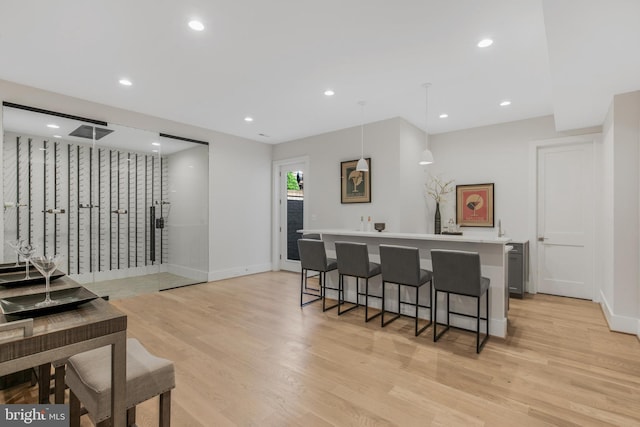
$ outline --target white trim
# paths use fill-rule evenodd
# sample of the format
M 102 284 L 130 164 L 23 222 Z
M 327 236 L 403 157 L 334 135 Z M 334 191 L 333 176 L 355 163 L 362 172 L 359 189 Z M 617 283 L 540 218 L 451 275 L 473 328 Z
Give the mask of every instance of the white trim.
M 207 281 L 208 276 L 208 272 L 203 270 L 186 267 L 180 265 L 168 264 L 168 272 L 173 274 L 191 279 L 195 281 L 202 282 Z
M 259 264 L 246 266 L 241 266 L 229 269 L 213 271 L 208 272 L 208 280 L 209 282 L 221 280 L 235 277 L 271 271 L 272 267 L 270 263 Z
M 271 269 L 274 271 L 280 271 L 280 234 L 279 230 L 280 224 L 280 212 L 281 206 L 279 202 L 281 196 L 280 185 L 280 178 L 279 173 L 281 167 L 286 165 L 303 163 L 305 175 L 304 178 L 304 187 L 305 195 L 310 194 L 311 182 L 310 176 L 309 157 L 307 156 L 298 157 L 273 161 L 272 166 L 272 187 L 273 191 L 272 208 L 272 264 Z M 305 205 L 303 220 L 303 224 L 308 224 L 308 210 Z
M 603 293 L 600 291 L 600 304 L 606 320 L 611 331 L 627 333 L 637 335 L 640 337 L 640 319 L 638 319 L 631 317 L 616 315 L 611 311 L 610 306 Z
M 602 137 L 601 133 L 588 134 L 541 140 L 530 141 L 529 146 L 529 175 L 528 204 L 529 212 L 533 213 L 529 217 L 528 233 L 530 244 L 530 279 L 526 291 L 533 294 L 537 293 L 538 289 L 537 264 L 538 260 L 537 241 L 537 226 L 538 222 L 537 207 L 537 202 L 538 190 L 537 185 L 538 163 L 538 150 L 541 148 L 554 146 L 569 145 L 581 143 L 590 143 L 593 150 L 592 160 L 595 167 L 595 145 Z M 595 253 L 595 247 L 598 243 L 593 235 L 591 244 L 593 253 Z M 595 215 L 592 215 L 592 230 L 594 226 Z M 594 300 L 597 300 L 597 293 L 594 288 Z M 595 273 L 592 278 L 592 282 L 595 287 Z M 599 178 L 594 175 L 593 180 Z M 594 167 L 594 171 L 599 170 Z

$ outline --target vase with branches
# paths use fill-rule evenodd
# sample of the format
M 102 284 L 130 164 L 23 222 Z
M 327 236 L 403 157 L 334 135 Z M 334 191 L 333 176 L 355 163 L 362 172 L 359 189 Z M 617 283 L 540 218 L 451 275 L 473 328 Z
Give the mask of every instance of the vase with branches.
M 434 221 L 434 234 L 441 234 L 441 226 L 440 203 L 444 202 L 447 194 L 453 192 L 454 188 L 454 180 L 446 181 L 439 176 L 431 176 L 430 180 L 425 186 L 425 196 L 433 199 L 436 203 L 436 207 Z

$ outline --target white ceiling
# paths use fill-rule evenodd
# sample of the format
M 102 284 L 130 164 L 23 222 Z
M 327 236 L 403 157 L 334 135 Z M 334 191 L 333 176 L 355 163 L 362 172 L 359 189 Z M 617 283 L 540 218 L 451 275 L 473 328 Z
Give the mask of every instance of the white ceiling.
M 0 78 L 76 97 L 270 143 L 276 143 L 397 116 L 425 129 L 425 96 L 422 84 L 429 81 L 429 134 L 554 114 L 558 130 L 601 125 L 613 94 L 640 89 L 640 0 L 325 0 L 319 1 L 289 0 L 253 1 L 223 0 L 113 0 L 101 2 L 81 0 L 0 0 Z M 199 34 L 185 25 L 196 16 L 207 28 Z M 490 48 L 478 49 L 475 44 L 486 36 L 496 40 Z M 121 87 L 117 81 L 124 76 L 134 81 L 132 87 Z M 331 87 L 337 94 L 329 99 L 322 93 Z M 513 101 L 510 107 L 497 106 L 504 98 Z M 242 120 L 247 114 L 255 118 L 251 124 Z M 362 113 L 357 101 L 363 100 L 367 102 Z M 439 113 L 449 113 L 448 119 L 438 119 Z

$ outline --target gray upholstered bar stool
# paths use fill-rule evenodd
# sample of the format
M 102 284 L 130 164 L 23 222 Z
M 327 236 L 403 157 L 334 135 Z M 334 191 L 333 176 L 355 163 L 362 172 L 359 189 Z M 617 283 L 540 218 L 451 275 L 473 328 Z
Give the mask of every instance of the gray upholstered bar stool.
M 381 299 L 383 297 L 369 294 L 369 279 L 381 273 L 380 263 L 370 262 L 366 243 L 340 242 L 335 242 L 337 261 L 339 276 L 339 289 L 338 314 L 340 315 L 359 307 L 359 296 L 365 295 L 365 321 L 367 322 L 382 314 L 382 310 L 378 313 L 370 317 L 368 315 L 368 300 L 370 296 Z M 356 300 L 355 305 L 345 310 L 341 310 L 341 306 L 345 303 L 344 298 L 344 276 L 356 277 Z M 365 279 L 365 293 L 360 293 L 359 280 L 361 278 Z
M 97 427 L 110 426 L 111 408 L 111 348 L 107 346 L 75 355 L 68 359 L 66 373 L 66 382 L 70 390 L 70 427 L 80 427 L 80 402 L 84 405 L 90 417 Z M 164 427 L 170 427 L 170 403 L 171 391 L 175 386 L 174 364 L 168 360 L 157 357 L 149 353 L 138 340 L 129 338 L 127 342 L 126 391 L 125 403 L 127 408 L 127 425 L 132 427 L 135 423 L 135 408 L 137 404 L 159 395 L 159 426 Z
M 381 326 L 383 327 L 396 320 L 401 316 L 401 309 L 403 305 L 410 305 L 415 307 L 415 336 L 417 336 L 432 324 L 432 320 L 433 314 L 431 309 L 432 289 L 432 272 L 420 268 L 419 249 L 412 247 L 389 245 L 385 245 L 381 244 L 379 247 L 380 251 L 381 269 L 382 275 L 382 307 Z M 385 288 L 387 283 L 396 284 L 398 291 L 397 295 L 398 303 L 398 312 L 394 312 L 395 316 L 385 322 L 385 305 L 386 299 Z M 416 299 L 414 303 L 407 301 L 402 301 L 401 296 L 401 290 L 402 286 L 415 288 Z M 429 305 L 420 305 L 419 300 L 420 288 L 427 283 L 429 284 Z M 419 308 L 429 309 L 429 319 L 428 323 L 419 329 Z
M 321 299 L 323 300 L 323 311 L 336 307 L 337 303 L 329 307 L 326 306 L 326 289 L 338 290 L 338 288 L 326 287 L 326 273 L 337 269 L 337 261 L 331 258 L 327 258 L 323 240 L 307 239 L 298 239 L 298 246 L 301 264 L 301 274 L 300 305 L 301 307 Z M 313 292 L 309 292 L 307 285 L 308 271 L 317 271 L 319 274 L 319 294 Z M 304 295 L 310 295 L 316 297 L 308 301 L 304 302 Z
M 481 276 L 480 255 L 476 252 L 445 250 L 431 250 L 435 294 L 434 301 L 434 343 L 450 328 L 450 313 L 467 317 L 476 318 L 476 352 L 479 353 L 489 336 L 489 291 L 490 279 Z M 450 311 L 449 302 L 450 293 L 476 298 L 476 315 Z M 447 296 L 447 319 L 446 328 L 438 334 L 436 330 L 438 325 L 437 318 L 437 300 L 438 292 L 445 292 Z M 480 299 L 486 293 L 486 317 L 481 317 Z M 486 320 L 486 333 L 484 339 L 480 342 L 480 320 Z

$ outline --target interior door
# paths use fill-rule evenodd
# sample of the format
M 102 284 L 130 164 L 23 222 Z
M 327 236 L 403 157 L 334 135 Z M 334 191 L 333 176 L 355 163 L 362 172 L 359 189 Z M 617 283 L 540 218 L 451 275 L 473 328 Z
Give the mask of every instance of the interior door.
M 293 271 L 300 271 L 299 254 L 298 252 L 297 241 L 302 235 L 296 231 L 304 228 L 304 163 L 281 165 L 279 174 L 280 182 L 280 225 L 279 229 L 280 239 L 280 268 L 284 270 Z
M 537 154 L 538 166 L 538 208 L 537 206 L 538 292 L 585 299 L 593 299 L 593 230 L 594 206 L 592 159 L 592 145 L 588 143 L 578 143 L 556 147 L 540 147 Z

